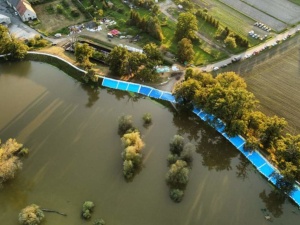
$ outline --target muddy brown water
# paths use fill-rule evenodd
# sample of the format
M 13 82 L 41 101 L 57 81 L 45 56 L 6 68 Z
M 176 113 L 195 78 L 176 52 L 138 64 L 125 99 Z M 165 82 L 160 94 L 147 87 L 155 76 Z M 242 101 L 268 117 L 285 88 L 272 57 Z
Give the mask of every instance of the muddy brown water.
M 30 149 L 30 155 L 24 161 L 23 169 L 13 181 L 6 183 L 4 188 L 0 191 L 0 225 L 18 225 L 18 212 L 28 204 L 35 203 L 44 208 L 54 209 L 69 215 L 65 217 L 51 213 L 46 213 L 46 219 L 42 224 L 71 225 L 92 224 L 93 219 L 102 218 L 110 225 L 215 225 L 226 224 L 239 225 L 268 224 L 261 209 L 266 209 L 273 219 L 273 224 L 298 224 L 300 220 L 300 212 L 296 206 L 288 200 L 283 200 L 277 197 L 272 186 L 225 140 L 215 131 L 192 114 L 177 114 L 168 106 L 147 98 L 135 98 L 125 92 L 103 89 L 95 90 L 78 82 L 53 66 L 35 62 L 23 62 L 0 65 L 0 136 L 2 140 L 13 137 Z M 178 204 L 172 202 L 168 195 L 168 190 L 164 178 L 168 169 L 166 162 L 169 141 L 174 134 L 180 134 L 197 146 L 197 151 L 193 154 L 194 160 L 189 182 L 182 202 Z M 144 167 L 132 182 L 126 182 L 122 175 L 121 144 L 117 129 L 117 119 L 125 113 L 133 116 L 135 125 L 139 129 L 146 144 L 144 151 Z M 96 206 L 91 221 L 83 221 L 80 217 L 81 204 L 86 200 L 92 200 Z M 153 124 L 148 127 L 143 127 L 142 116 L 148 112 L 152 114 Z

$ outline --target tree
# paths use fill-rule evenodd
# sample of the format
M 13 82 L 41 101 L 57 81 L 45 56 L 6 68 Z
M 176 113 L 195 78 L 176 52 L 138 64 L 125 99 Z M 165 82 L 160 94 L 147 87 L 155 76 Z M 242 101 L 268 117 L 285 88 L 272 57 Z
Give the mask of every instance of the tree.
M 93 202 L 91 201 L 85 201 L 82 207 L 82 215 L 84 219 L 90 219 L 91 217 L 91 213 L 92 213 L 95 206 Z
M 19 215 L 19 222 L 23 225 L 36 225 L 40 224 L 44 217 L 44 213 L 43 212 L 40 208 L 40 207 L 34 204 L 32 204 L 22 209 Z
M 163 61 L 162 55 L 157 45 L 156 44 L 151 42 L 151 43 L 146 44 L 143 48 L 143 51 L 144 53 L 147 57 L 147 64 L 149 65 L 151 62 L 152 67 L 158 65 L 162 64 L 162 59 Z
M 273 146 L 278 139 L 282 137 L 282 133 L 287 123 L 284 118 L 280 118 L 276 116 L 274 116 L 267 118 L 267 119 L 264 130 L 260 137 L 261 138 L 261 142 L 263 145 L 265 149 L 267 149 Z
M 169 145 L 170 145 L 170 152 L 173 154 L 181 155 L 179 154 L 182 152 L 184 145 L 184 138 L 182 136 L 178 135 L 174 135 L 174 136 Z
M 128 70 L 130 74 L 135 74 L 141 66 L 142 65 L 145 63 L 146 63 L 146 55 L 138 52 L 131 52 L 130 54 L 129 52 L 128 63 Z
M 86 43 L 82 44 L 78 43 L 76 43 L 75 48 L 75 53 L 76 61 L 80 63 L 84 68 L 91 68 L 93 64 L 91 63 L 89 59 L 94 53 L 94 49 L 91 47 Z
M 159 14 L 160 10 L 158 5 L 156 4 L 155 3 L 152 7 L 152 11 L 153 15 L 157 16 Z
M 197 89 L 198 91 L 201 87 L 199 83 L 199 82 L 194 79 L 188 79 L 188 80 L 178 84 L 175 87 L 175 97 L 177 101 L 181 101 L 184 104 L 189 104 L 193 102 Z
M 181 202 L 184 195 L 184 194 L 183 190 L 177 189 L 171 189 L 170 192 L 170 197 L 173 201 L 178 203 Z
M 28 46 L 26 45 L 21 41 L 10 35 L 8 28 L 2 25 L 0 25 L 0 55 L 5 54 L 11 54 L 6 58 L 13 60 L 18 60 L 22 59 L 26 56 L 28 48 Z
M 183 38 L 187 38 L 191 40 L 195 39 L 196 38 L 196 34 L 194 33 L 198 30 L 198 26 L 196 16 L 189 12 L 185 12 L 187 13 L 182 13 L 179 15 L 175 33 L 175 36 L 177 40 L 182 40 Z
M 2 145 L 0 140 L 1 147 L 0 145 L 0 188 L 4 182 L 10 179 L 13 179 L 17 171 L 21 169 L 22 167 L 22 163 L 19 158 L 18 155 L 22 150 L 23 145 L 19 143 L 14 139 L 9 139 L 4 143 Z
M 145 125 L 146 124 L 147 126 L 147 124 L 151 124 L 152 122 L 152 117 L 150 113 L 147 113 L 143 115 L 143 120 Z
M 172 164 L 166 176 L 166 180 L 168 184 L 169 184 L 171 188 L 179 188 L 181 189 L 185 187 L 188 182 L 189 178 L 189 169 L 187 168 L 187 164 L 185 161 L 181 160 L 177 160 L 176 163 Z
M 236 41 L 235 38 L 229 35 L 225 38 L 224 42 L 229 48 L 233 48 L 233 49 L 237 47 Z
M 185 62 L 188 63 L 192 62 L 194 58 L 195 52 L 194 52 L 192 43 L 189 39 L 185 38 L 182 39 L 182 40 L 178 42 L 178 45 L 177 56 L 180 62 L 185 63 Z
M 121 76 L 126 74 L 127 72 L 128 74 L 128 66 L 129 54 L 128 50 L 122 47 L 118 46 L 116 46 L 109 54 L 107 59 L 108 65 L 109 63 L 109 68 L 113 76 Z
M 124 134 L 130 130 L 133 130 L 133 125 L 132 116 L 130 115 L 124 115 L 120 117 L 118 123 L 119 121 L 118 126 L 119 133 L 123 135 Z

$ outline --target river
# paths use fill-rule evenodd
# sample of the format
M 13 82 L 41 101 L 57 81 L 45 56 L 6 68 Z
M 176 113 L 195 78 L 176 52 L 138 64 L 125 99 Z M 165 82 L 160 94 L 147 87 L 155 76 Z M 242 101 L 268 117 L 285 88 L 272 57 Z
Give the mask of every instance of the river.
M 266 209 L 271 216 L 274 224 L 290 225 L 299 223 L 300 211 L 290 200 L 283 200 L 276 195 L 273 188 L 245 159 L 233 146 L 210 127 L 201 121 L 191 113 L 178 114 L 169 106 L 147 98 L 135 97 L 124 92 L 106 89 L 95 89 L 79 82 L 51 65 L 35 62 L 10 63 L 0 65 L 0 136 L 3 141 L 11 137 L 16 137 L 18 141 L 25 144 L 30 150 L 29 156 L 23 160 L 23 168 L 13 181 L 6 183 L 0 194 L 0 225 L 14 225 L 18 223 L 18 214 L 22 208 L 32 203 L 69 214 L 65 217 L 51 213 L 46 213 L 46 221 L 42 224 L 71 225 L 91 224 L 94 219 L 103 218 L 108 225 L 218 225 L 223 224 L 238 225 L 269 224 L 261 209 Z M 168 170 L 166 159 L 169 152 L 169 141 L 176 133 L 185 137 L 186 142 L 190 141 L 197 146 L 188 184 L 183 201 L 178 204 L 171 201 L 168 195 L 168 188 L 165 182 L 165 175 Z M 117 132 L 118 118 L 126 113 L 133 116 L 134 124 L 140 131 L 145 144 L 143 167 L 132 182 L 126 182 L 122 176 L 121 141 Z M 80 217 L 81 206 L 85 200 L 92 200 L 96 206 L 91 221 L 83 221 Z M 151 113 L 154 123 L 148 127 L 143 126 L 142 116 L 146 113 Z

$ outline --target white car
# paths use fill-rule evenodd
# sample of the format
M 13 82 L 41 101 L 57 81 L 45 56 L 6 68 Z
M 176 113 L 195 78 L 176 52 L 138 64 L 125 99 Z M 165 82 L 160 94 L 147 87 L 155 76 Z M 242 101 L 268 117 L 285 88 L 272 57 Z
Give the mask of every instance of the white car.
M 16 17 L 18 14 L 18 12 L 15 12 Z
M 219 67 L 213 67 L 213 71 L 215 71 L 219 70 Z

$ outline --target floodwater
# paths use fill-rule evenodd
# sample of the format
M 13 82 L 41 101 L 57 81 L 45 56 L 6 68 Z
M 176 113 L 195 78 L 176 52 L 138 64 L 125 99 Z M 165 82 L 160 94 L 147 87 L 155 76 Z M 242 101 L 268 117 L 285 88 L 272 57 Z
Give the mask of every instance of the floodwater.
M 0 191 L 0 225 L 14 225 L 18 223 L 18 212 L 27 205 L 34 203 L 44 208 L 52 209 L 68 214 L 67 218 L 54 213 L 46 213 L 46 219 L 42 224 L 71 225 L 91 224 L 94 219 L 103 218 L 108 225 L 217 225 L 224 224 L 237 225 L 270 224 L 265 219 L 263 209 L 271 216 L 274 224 L 299 224 L 300 212 L 291 201 L 278 198 L 272 186 L 224 139 L 214 130 L 191 114 L 178 114 L 170 107 L 148 98 L 137 98 L 126 93 L 107 89 L 96 90 L 80 83 L 56 68 L 46 64 L 34 62 L 9 63 L 0 65 L 0 136 L 3 141 L 13 136 L 31 150 L 30 154 L 24 161 L 23 168 L 13 181 L 6 183 L 4 188 Z M 182 202 L 178 204 L 172 202 L 168 195 L 168 189 L 164 179 L 168 169 L 166 159 L 169 152 L 168 145 L 174 134 L 180 134 L 197 146 L 197 151 L 193 154 L 194 160 L 189 182 Z M 133 116 L 135 126 L 140 130 L 145 143 L 143 168 L 132 182 L 126 182 L 122 175 L 121 142 L 117 132 L 118 118 L 126 113 Z M 93 201 L 96 206 L 91 221 L 84 222 L 80 216 L 81 204 L 87 200 Z M 143 127 L 142 114 L 150 112 L 154 123 L 148 127 Z

